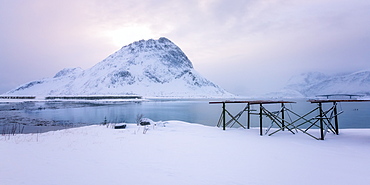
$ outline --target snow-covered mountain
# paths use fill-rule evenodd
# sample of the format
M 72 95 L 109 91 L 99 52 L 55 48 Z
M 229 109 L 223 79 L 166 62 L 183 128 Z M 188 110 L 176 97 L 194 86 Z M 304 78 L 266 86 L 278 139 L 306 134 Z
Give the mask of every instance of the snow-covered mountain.
M 328 76 L 322 73 L 316 72 L 303 73 L 303 74 L 297 76 L 293 76 L 289 81 L 284 91 L 295 92 L 297 93 L 296 96 L 302 95 L 302 97 L 315 97 L 316 95 L 331 94 L 353 94 L 370 95 L 370 71 L 360 71 L 353 73 L 349 74 L 341 75 Z
M 79 68 L 70 68 L 64 69 L 57 73 L 54 77 L 30 82 L 6 93 L 16 95 L 40 95 L 44 96 L 49 95 L 118 95 L 135 94 L 144 96 L 161 97 L 223 97 L 232 95 L 205 78 L 195 71 L 191 62 L 179 47 L 166 38 L 161 38 L 157 40 L 141 40 L 125 46 L 94 66 L 86 70 Z

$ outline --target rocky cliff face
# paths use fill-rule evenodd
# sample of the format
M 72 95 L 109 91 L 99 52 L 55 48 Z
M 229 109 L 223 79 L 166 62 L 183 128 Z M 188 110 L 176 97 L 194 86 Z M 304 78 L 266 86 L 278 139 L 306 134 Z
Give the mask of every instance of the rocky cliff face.
M 125 46 L 91 68 L 86 70 L 75 68 L 64 69 L 59 72 L 52 78 L 34 81 L 23 85 L 7 93 L 7 94 L 30 95 L 103 95 L 107 94 L 112 95 L 136 94 L 145 96 L 198 97 L 215 97 L 230 96 L 232 95 L 205 78 L 195 71 L 191 62 L 179 47 L 166 38 L 161 38 L 157 40 L 141 40 Z

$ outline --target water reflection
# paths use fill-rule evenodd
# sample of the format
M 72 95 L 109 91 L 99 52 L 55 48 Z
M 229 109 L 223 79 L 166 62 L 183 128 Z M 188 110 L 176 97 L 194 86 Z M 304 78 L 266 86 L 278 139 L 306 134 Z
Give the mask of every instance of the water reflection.
M 98 124 L 102 123 L 106 118 L 108 122 L 118 123 L 123 122 L 132 123 L 136 123 L 136 115 L 141 114 L 155 121 L 159 121 L 178 120 L 193 123 L 198 123 L 210 126 L 216 126 L 222 110 L 221 104 L 211 105 L 206 101 L 149 101 L 136 103 L 132 102 L 122 103 L 115 103 L 111 104 L 91 102 L 40 102 L 12 104 L 1 104 L 0 107 L 3 116 L 5 112 L 11 114 L 15 112 L 25 117 L 45 119 L 46 120 L 55 120 L 63 122 L 76 123 Z M 338 107 L 345 112 L 339 116 L 339 128 L 370 128 L 370 103 L 363 102 L 359 103 L 354 103 L 349 102 L 341 103 Z M 300 114 L 303 114 L 315 108 L 317 104 L 312 104 L 303 100 L 296 100 L 298 103 L 287 104 L 286 107 Z M 228 110 L 233 114 L 237 114 L 246 104 L 236 104 L 228 105 Z M 251 116 L 251 127 L 257 127 L 259 123 L 259 116 Z M 279 110 L 280 104 L 265 106 L 270 110 Z M 247 123 L 245 113 L 240 119 L 242 123 Z M 264 125 L 267 126 L 272 122 L 264 118 Z M 258 110 L 258 106 L 252 106 L 252 109 Z M 328 107 L 332 104 L 324 104 L 324 107 Z

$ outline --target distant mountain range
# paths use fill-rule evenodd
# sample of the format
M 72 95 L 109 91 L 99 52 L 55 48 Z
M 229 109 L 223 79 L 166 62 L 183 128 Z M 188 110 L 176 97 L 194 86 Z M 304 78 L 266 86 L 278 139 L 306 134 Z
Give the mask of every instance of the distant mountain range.
M 138 95 L 154 97 L 227 97 L 234 96 L 223 89 L 200 75 L 193 67 L 191 62 L 178 46 L 166 38 L 161 38 L 157 40 L 141 40 L 125 46 L 94 66 L 86 70 L 79 68 L 67 68 L 60 71 L 52 78 L 48 78 L 27 83 L 4 94 L 13 95 L 39 95 L 37 96 L 57 95 Z
M 299 75 L 291 77 L 284 89 L 278 92 L 273 93 L 269 93 L 268 96 L 273 97 L 314 97 L 318 95 L 331 94 L 357 94 L 361 95 L 370 96 L 370 71 L 361 71 L 353 73 L 341 75 L 337 75 L 329 76 L 322 73 L 316 72 L 303 73 Z

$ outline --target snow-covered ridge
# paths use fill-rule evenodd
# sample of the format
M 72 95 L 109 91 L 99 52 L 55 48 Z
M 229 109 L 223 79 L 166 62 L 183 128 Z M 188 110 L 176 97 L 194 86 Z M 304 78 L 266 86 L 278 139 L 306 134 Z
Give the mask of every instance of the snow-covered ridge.
M 125 46 L 94 66 L 86 70 L 79 68 L 67 68 L 60 71 L 52 78 L 33 81 L 25 84 L 6 93 L 9 95 L 35 95 L 39 96 L 54 95 L 136 95 L 156 97 L 227 97 L 234 96 L 218 86 L 200 75 L 193 67 L 191 62 L 178 46 L 166 38 L 161 37 L 157 40 L 141 40 Z
M 55 78 L 66 76 L 75 76 L 75 75 L 80 73 L 83 72 L 83 69 L 78 67 L 79 68 L 66 68 L 58 72 L 54 77 Z
M 291 77 L 284 89 L 279 92 L 268 94 L 271 96 L 287 97 L 289 95 L 297 97 L 314 97 L 318 95 L 329 94 L 356 94 L 361 95 L 370 96 L 370 70 L 364 70 L 348 74 L 336 75 L 329 76 L 322 73 L 316 72 L 303 73 L 299 75 Z

